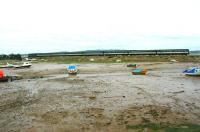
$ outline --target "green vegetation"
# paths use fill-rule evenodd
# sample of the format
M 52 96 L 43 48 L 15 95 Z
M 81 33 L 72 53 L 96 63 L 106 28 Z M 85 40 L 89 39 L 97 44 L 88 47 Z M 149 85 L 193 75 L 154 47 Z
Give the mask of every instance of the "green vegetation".
M 127 128 L 128 129 L 132 129 L 140 131 L 140 130 L 143 131 L 145 129 L 147 129 L 153 132 L 161 132 L 159 131 L 166 132 L 200 132 L 200 125 L 194 124 L 183 124 L 179 125 L 169 124 L 163 124 L 147 123 L 149 124 L 135 125 L 127 125 L 126 129 Z
M 0 55 L 0 60 L 22 60 L 22 58 L 20 54 L 14 54 L 6 55 L 2 54 L 4 55 Z
M 65 56 L 47 57 L 36 57 L 37 61 L 42 62 L 46 62 L 63 64 L 63 63 L 67 64 L 74 63 L 117 63 L 117 60 L 121 60 L 122 63 L 137 62 L 168 62 L 173 59 L 177 60 L 179 62 L 200 62 L 200 56 L 185 56 L 179 55 L 175 56 L 175 55 L 170 56 L 166 55 L 158 56 L 149 55 L 149 56 L 140 55 L 130 56 L 123 56 L 117 55 L 119 56 Z M 8 56 L 3 56 L 3 59 L 0 59 L 0 64 L 6 64 L 7 62 L 12 63 L 16 61 L 17 60 L 21 60 L 21 56 L 15 57 L 12 56 L 14 55 L 10 55 Z M 92 58 L 92 62 L 91 60 Z M 8 59 L 5 59 L 6 58 Z
M 50 57 L 46 57 L 36 58 L 39 59 L 43 59 L 47 61 L 47 62 L 60 63 L 115 63 L 118 61 L 116 60 L 121 60 L 121 62 L 168 62 L 173 59 L 177 60 L 179 62 L 200 62 L 200 56 L 164 56 L 166 55 L 158 56 L 142 56 L 137 55 L 139 56 L 66 56 Z M 94 61 L 89 60 L 91 59 L 94 59 Z

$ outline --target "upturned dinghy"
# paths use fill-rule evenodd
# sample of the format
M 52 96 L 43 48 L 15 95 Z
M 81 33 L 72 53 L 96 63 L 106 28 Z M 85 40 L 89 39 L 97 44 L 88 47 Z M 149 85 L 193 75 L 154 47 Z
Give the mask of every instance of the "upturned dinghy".
M 200 68 L 194 67 L 190 67 L 192 68 L 187 69 L 184 71 L 182 72 L 186 75 L 195 76 L 200 76 Z

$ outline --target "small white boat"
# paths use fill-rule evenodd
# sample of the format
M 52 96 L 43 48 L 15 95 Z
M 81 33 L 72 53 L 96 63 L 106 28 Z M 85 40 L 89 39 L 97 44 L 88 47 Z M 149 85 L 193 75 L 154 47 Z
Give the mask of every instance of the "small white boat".
M 200 68 L 196 67 L 192 67 L 188 69 L 187 69 L 184 71 L 182 72 L 186 75 L 195 76 L 200 76 Z
M 32 64 L 28 62 L 25 62 L 21 65 L 15 65 L 14 68 L 28 68 L 32 66 Z

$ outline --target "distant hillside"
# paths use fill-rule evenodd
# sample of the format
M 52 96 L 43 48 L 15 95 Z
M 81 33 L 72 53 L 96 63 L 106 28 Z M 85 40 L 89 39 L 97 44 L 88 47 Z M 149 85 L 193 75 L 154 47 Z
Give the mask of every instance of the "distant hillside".
M 196 50 L 198 51 L 190 51 L 190 54 L 193 55 L 200 55 L 200 50 Z
M 164 49 L 160 50 L 91 50 L 81 51 L 67 52 L 63 52 L 45 53 L 37 53 L 29 54 L 27 55 L 31 58 L 35 57 L 39 57 L 60 56 L 108 56 L 115 55 L 113 56 L 120 55 L 188 55 L 189 53 L 189 49 Z

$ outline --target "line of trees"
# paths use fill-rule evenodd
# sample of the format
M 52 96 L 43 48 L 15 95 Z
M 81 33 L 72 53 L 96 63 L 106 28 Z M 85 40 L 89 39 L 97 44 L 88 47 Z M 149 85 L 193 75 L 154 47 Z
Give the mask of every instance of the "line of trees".
M 4 54 L 0 55 L 0 60 L 22 60 L 22 58 L 20 54 L 11 54 L 7 55 Z

